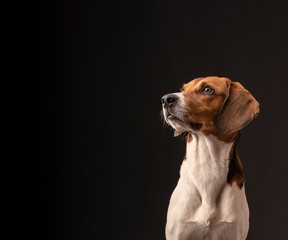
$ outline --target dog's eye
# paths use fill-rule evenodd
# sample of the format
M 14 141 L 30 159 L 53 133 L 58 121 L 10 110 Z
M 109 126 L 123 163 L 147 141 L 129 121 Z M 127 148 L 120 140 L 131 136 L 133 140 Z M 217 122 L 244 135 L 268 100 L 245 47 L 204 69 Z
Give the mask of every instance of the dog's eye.
M 214 92 L 214 91 L 211 87 L 207 85 L 207 86 L 204 87 L 202 91 L 204 94 L 209 95 L 213 94 Z

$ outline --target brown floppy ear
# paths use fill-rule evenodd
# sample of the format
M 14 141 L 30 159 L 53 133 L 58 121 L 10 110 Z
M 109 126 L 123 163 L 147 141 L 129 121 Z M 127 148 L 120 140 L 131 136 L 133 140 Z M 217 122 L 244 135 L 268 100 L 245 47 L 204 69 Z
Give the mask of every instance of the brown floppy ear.
M 259 107 L 259 103 L 255 99 L 240 83 L 229 81 L 228 89 L 229 93 L 217 117 L 216 122 L 216 126 L 219 131 L 225 134 L 233 133 L 243 128 L 251 122 L 260 112 Z

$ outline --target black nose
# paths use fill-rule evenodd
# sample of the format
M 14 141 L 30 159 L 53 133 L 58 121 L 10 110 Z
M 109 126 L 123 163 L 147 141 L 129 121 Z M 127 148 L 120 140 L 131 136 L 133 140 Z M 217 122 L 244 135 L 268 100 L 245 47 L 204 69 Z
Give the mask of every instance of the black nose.
M 177 101 L 178 97 L 174 94 L 166 94 L 168 95 L 164 95 L 161 100 L 163 106 L 165 107 L 173 105 L 173 103 L 175 103 Z

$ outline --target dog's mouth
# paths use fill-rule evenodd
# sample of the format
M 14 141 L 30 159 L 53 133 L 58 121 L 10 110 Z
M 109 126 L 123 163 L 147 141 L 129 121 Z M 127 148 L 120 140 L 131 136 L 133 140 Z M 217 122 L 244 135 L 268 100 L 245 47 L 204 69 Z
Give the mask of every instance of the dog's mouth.
M 196 130 L 200 130 L 202 128 L 203 124 L 201 123 L 192 122 L 191 124 L 190 122 L 190 127 L 191 125 L 192 129 Z
M 188 123 L 177 117 L 169 113 L 167 115 L 167 120 L 174 121 L 175 121 L 181 124 L 182 125 L 186 126 L 188 125 L 194 130 L 199 130 L 201 129 L 203 125 L 202 123 L 192 122 Z

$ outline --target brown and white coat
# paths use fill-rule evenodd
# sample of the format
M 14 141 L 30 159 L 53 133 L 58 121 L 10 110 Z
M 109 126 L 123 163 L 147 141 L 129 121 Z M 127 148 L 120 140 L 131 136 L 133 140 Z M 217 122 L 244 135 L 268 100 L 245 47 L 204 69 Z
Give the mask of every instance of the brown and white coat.
M 249 227 L 249 211 L 245 193 L 243 168 L 237 153 L 237 144 L 240 134 L 240 130 L 259 114 L 259 104 L 247 90 L 239 83 L 233 82 L 226 78 L 211 77 L 196 79 L 183 86 L 183 91 L 165 95 L 162 99 L 163 113 L 165 121 L 175 129 L 175 136 L 188 131 L 186 155 L 181 167 L 179 181 L 171 197 L 167 215 L 166 234 L 166 240 L 190 240 L 194 239 L 201 240 L 242 240 L 246 239 Z

